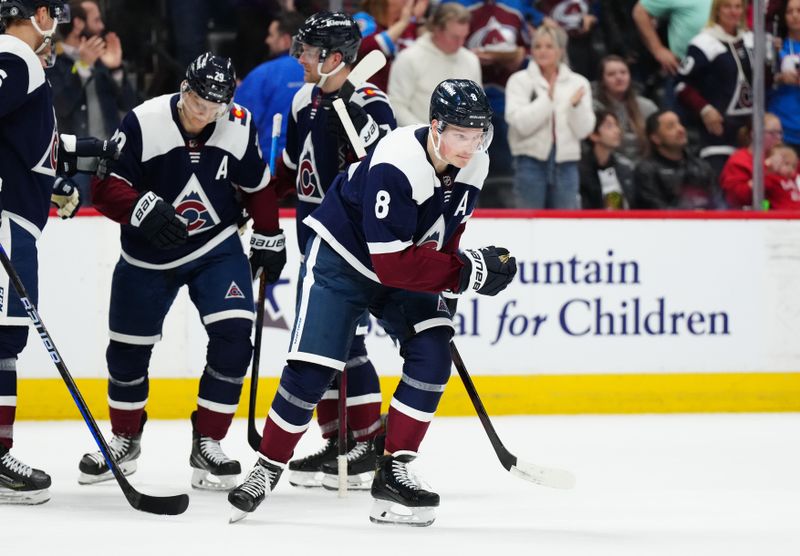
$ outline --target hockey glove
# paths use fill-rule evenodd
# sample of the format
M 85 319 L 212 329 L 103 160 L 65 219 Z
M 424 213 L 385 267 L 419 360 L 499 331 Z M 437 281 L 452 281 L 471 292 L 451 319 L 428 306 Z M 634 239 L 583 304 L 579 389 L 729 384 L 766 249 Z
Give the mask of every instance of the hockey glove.
M 364 109 L 364 108 L 353 102 L 347 102 L 345 106 L 355 129 L 360 138 L 365 149 L 367 149 L 380 139 L 381 135 L 379 127 L 373 118 Z M 331 108 L 328 114 L 326 125 L 328 133 L 333 136 L 337 137 L 341 144 L 349 145 L 349 140 L 342 123 L 336 112 Z
M 517 271 L 516 259 L 510 255 L 507 249 L 491 246 L 478 249 L 469 249 L 457 254 L 464 265 L 461 270 L 459 284 L 459 293 L 469 290 L 473 290 L 482 295 L 494 296 L 508 286 L 513 279 Z
M 78 172 L 95 173 L 101 161 L 119 158 L 120 150 L 119 143 L 115 140 L 102 140 L 92 137 L 77 138 L 76 136 L 68 134 L 61 134 L 59 143 L 58 156 L 58 165 L 57 174 L 70 177 Z
M 73 181 L 68 177 L 57 177 L 54 184 L 51 196 L 51 201 L 57 208 L 57 215 L 63 219 L 72 218 L 78 211 L 81 202 L 80 191 Z
M 134 227 L 139 228 L 144 236 L 156 247 L 160 249 L 168 249 L 178 247 L 186 243 L 188 238 L 187 221 L 178 215 L 171 205 L 152 192 L 148 191 L 139 196 L 131 214 L 130 223 Z
M 252 276 L 253 280 L 257 279 L 262 272 L 265 272 L 267 283 L 272 284 L 278 281 L 282 270 L 286 263 L 285 241 L 285 237 L 281 229 L 276 232 L 270 233 L 253 232 L 250 243 L 250 252 L 249 257 Z

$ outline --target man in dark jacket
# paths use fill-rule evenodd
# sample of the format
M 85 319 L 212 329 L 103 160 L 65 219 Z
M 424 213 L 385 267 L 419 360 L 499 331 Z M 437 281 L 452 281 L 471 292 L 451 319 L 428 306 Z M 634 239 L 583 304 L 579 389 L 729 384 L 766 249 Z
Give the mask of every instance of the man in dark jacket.
M 646 121 L 646 133 L 650 142 L 651 154 L 640 162 L 636 167 L 634 177 L 635 189 L 632 208 L 649 209 L 712 209 L 725 208 L 711 168 L 707 162 L 692 154 L 686 149 L 687 141 L 686 131 L 676 113 L 668 110 L 662 110 L 650 115 Z

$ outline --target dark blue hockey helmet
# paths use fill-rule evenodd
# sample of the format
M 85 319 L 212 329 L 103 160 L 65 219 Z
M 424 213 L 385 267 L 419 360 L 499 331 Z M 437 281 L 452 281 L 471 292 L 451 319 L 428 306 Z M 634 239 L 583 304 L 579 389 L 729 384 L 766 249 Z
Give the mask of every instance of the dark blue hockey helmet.
M 68 4 L 60 0 L 0 0 L 0 20 L 4 21 L 22 19 L 28 19 L 33 16 L 38 8 L 43 7 L 48 8 L 50 16 L 58 23 L 66 23 L 70 21 L 70 12 Z
M 435 119 L 442 124 L 448 124 L 468 128 L 482 129 L 487 132 L 490 128 L 493 112 L 483 88 L 473 81 L 464 79 L 447 79 L 436 86 L 431 98 L 429 117 L 430 121 Z
M 349 64 L 355 62 L 362 37 L 358 26 L 351 16 L 343 12 L 320 11 L 308 17 L 293 39 L 291 51 L 292 56 L 299 58 L 303 51 L 302 44 L 320 48 L 319 61 L 323 62 L 330 53 L 338 52 L 342 54 L 344 62 Z
M 206 52 L 193 61 L 186 70 L 186 80 L 189 89 L 205 100 L 225 105 L 229 105 L 232 101 L 236 87 L 236 75 L 231 59 L 213 55 L 211 52 Z

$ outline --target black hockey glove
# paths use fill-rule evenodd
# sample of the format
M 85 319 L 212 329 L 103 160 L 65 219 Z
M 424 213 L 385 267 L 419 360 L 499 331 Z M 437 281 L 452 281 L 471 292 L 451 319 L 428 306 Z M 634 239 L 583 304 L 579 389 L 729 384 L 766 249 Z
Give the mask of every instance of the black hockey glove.
M 73 218 L 77 212 L 81 203 L 80 191 L 73 181 L 68 177 L 57 177 L 54 183 L 51 195 L 51 201 L 57 208 L 57 215 L 63 219 Z
M 171 205 L 152 192 L 148 191 L 139 196 L 135 204 L 130 219 L 131 225 L 140 229 L 143 235 L 156 247 L 160 249 L 168 249 L 177 247 L 185 244 L 188 238 L 187 222 L 177 214 Z
M 381 136 L 380 130 L 374 119 L 360 106 L 354 102 L 346 102 L 345 106 L 355 129 L 360 138 L 365 149 L 367 149 L 379 140 Z M 327 116 L 326 126 L 328 134 L 336 137 L 340 144 L 351 145 L 348 138 L 343 125 L 338 115 L 331 105 Z
M 253 232 L 250 243 L 250 252 L 249 257 L 252 276 L 253 280 L 257 279 L 262 272 L 265 272 L 267 283 L 272 284 L 278 281 L 282 270 L 286 263 L 285 241 L 285 237 L 281 229 L 276 232 L 270 233 Z
M 119 143 L 115 140 L 102 140 L 92 137 L 77 138 L 76 136 L 68 134 L 60 134 L 57 174 L 70 177 L 78 172 L 93 173 L 97 171 L 101 161 L 119 158 L 120 150 Z
M 513 279 L 517 271 L 516 259 L 510 255 L 507 249 L 491 246 L 478 249 L 469 249 L 457 254 L 464 265 L 460 272 L 459 293 L 472 289 L 482 295 L 494 296 L 508 286 Z

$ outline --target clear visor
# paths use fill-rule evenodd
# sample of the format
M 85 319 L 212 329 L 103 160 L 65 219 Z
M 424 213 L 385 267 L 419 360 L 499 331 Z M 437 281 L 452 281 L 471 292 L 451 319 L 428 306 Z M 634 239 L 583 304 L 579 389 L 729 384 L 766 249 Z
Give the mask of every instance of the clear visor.
M 451 152 L 467 154 L 473 154 L 477 152 L 485 152 L 491 143 L 493 136 L 493 127 L 490 123 L 488 130 L 468 128 L 451 125 L 447 125 L 443 131 L 440 131 L 441 141 L 441 145 L 446 146 L 447 151 Z
M 299 60 L 302 56 L 307 63 L 318 63 L 320 58 L 321 51 L 320 47 L 312 46 L 304 43 L 298 40 L 297 37 L 293 37 L 292 44 L 290 50 L 290 55 Z
M 214 121 L 224 116 L 230 108 L 231 104 L 225 104 L 209 101 L 202 98 L 189 88 L 188 84 L 184 82 L 181 88 L 181 94 L 179 107 L 188 111 L 190 115 L 209 122 Z

